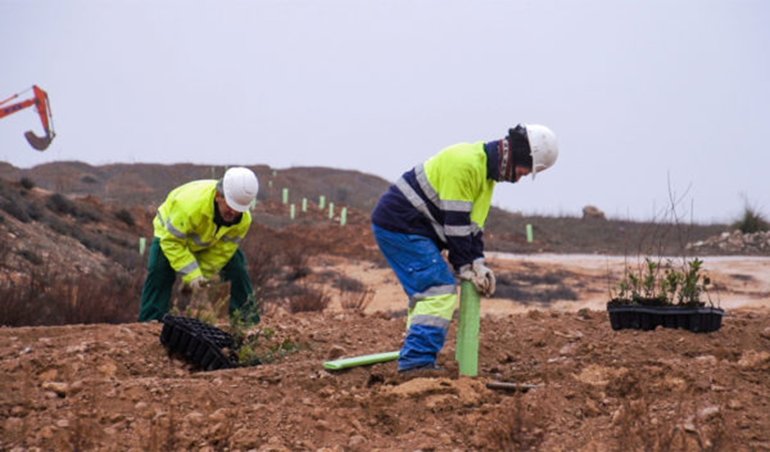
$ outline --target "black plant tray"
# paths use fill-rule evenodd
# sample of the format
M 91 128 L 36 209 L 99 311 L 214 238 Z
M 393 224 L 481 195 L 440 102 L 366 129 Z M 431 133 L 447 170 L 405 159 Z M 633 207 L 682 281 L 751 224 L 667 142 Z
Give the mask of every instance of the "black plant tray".
M 236 367 L 236 360 L 232 354 L 229 358 L 222 349 L 234 350 L 234 341 L 231 335 L 222 330 L 193 318 L 174 316 L 167 314 L 162 319 L 163 327 L 160 338 L 161 343 L 171 351 L 177 352 L 190 362 L 201 369 L 208 371 Z
M 652 330 L 659 326 L 667 328 L 681 328 L 695 332 L 712 332 L 720 329 L 724 310 L 710 307 L 696 307 L 664 306 L 660 307 L 640 306 L 608 306 L 607 309 L 613 330 L 629 329 Z

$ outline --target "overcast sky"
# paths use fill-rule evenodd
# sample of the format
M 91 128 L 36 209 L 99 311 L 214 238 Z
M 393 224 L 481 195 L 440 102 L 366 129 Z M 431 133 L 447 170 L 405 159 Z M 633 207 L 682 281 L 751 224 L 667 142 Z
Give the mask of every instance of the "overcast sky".
M 699 222 L 732 221 L 741 215 L 745 204 L 770 215 L 770 50 L 770 0 L 588 0 L 486 1 L 382 0 L 292 1 L 0 0 L 0 100 L 36 84 L 49 92 L 57 137 L 43 154 L 31 148 L 22 135 L 26 130 L 43 133 L 33 108 L 0 119 L 0 160 L 25 168 L 52 161 L 75 160 L 92 164 L 131 163 L 267 164 L 275 168 L 323 166 L 358 170 L 395 181 L 400 174 L 451 143 L 498 140 L 517 122 L 546 124 L 556 132 L 561 150 L 557 165 L 533 180 L 497 186 L 495 205 L 529 214 L 580 215 L 584 205 L 595 205 L 614 218 L 646 219 L 670 210 L 672 196 L 679 200 L 677 214 Z

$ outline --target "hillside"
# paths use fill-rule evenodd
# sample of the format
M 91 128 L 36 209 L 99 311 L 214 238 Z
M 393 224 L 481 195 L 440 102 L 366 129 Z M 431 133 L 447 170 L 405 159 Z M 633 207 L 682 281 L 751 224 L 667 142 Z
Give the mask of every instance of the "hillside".
M 687 244 L 706 240 L 730 230 L 729 225 L 659 224 L 597 218 L 530 216 L 493 208 L 488 219 L 485 236 L 488 250 L 522 253 L 539 253 L 544 252 L 631 255 L 643 254 L 660 255 L 752 254 L 770 255 L 770 246 L 748 246 L 741 249 L 704 246 L 697 249 L 686 249 Z M 7 204 L 27 192 L 21 188 L 19 182 L 25 180 L 43 193 L 43 197 L 58 194 L 76 203 L 80 200 L 108 207 L 113 212 L 127 208 L 141 224 L 135 232 L 134 243 L 142 233 L 149 237 L 152 233 L 146 220 L 151 220 L 155 210 L 171 189 L 188 181 L 203 178 L 220 177 L 226 168 L 188 164 L 168 165 L 146 164 L 118 164 L 94 166 L 79 162 L 55 162 L 21 170 L 6 163 L 0 163 L 0 182 L 6 186 L 6 192 L 17 194 L 0 200 Z M 282 228 L 292 224 L 314 224 L 316 220 L 300 213 L 296 221 L 289 220 L 289 206 L 280 207 L 284 189 L 288 189 L 289 202 L 295 204 L 298 212 L 303 198 L 317 210 L 320 197 L 337 206 L 336 215 L 338 219 L 342 207 L 358 211 L 366 218 L 390 183 L 378 177 L 354 171 L 325 168 L 293 168 L 277 170 L 264 165 L 251 166 L 261 179 L 260 201 L 268 201 L 266 207 L 258 206 L 255 215 L 257 221 L 274 228 Z M 532 225 L 534 241 L 528 243 L 526 231 L 527 225 Z
M 228 167 L 186 164 L 167 165 L 151 164 L 115 164 L 94 166 L 79 162 L 55 162 L 36 166 L 30 169 L 22 169 L 0 162 L 0 178 L 9 181 L 18 181 L 22 178 L 29 178 L 40 188 L 72 197 L 94 196 L 107 204 L 125 207 L 130 206 L 154 207 L 162 201 L 170 190 L 191 180 L 221 178 Z M 260 181 L 260 200 L 282 201 L 282 190 L 288 187 L 291 202 L 299 203 L 304 196 L 315 203 L 322 194 L 331 202 L 341 203 L 363 210 L 371 210 L 379 195 L 388 187 L 389 183 L 378 177 L 354 171 L 307 167 L 285 169 L 273 169 L 265 165 L 249 166 L 257 175 Z

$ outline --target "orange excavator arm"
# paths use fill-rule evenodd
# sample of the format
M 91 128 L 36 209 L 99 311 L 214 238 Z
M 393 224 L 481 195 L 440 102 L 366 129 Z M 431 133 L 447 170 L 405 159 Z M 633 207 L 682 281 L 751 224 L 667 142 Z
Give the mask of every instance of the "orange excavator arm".
M 34 84 L 32 88 L 34 94 L 33 98 L 5 106 L 6 103 L 19 97 L 18 93 L 4 100 L 0 101 L 0 118 L 4 117 L 22 110 L 31 106 L 35 106 L 40 117 L 45 132 L 44 136 L 40 137 L 30 130 L 24 133 L 25 137 L 31 146 L 39 151 L 43 151 L 48 148 L 55 136 L 53 128 L 52 114 L 47 93 Z

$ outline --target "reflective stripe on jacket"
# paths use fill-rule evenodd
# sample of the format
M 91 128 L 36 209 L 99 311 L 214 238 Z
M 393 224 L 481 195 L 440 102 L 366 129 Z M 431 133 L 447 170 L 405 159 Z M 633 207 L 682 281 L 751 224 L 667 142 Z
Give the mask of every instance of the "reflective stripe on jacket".
M 444 149 L 424 163 L 405 173 L 380 200 L 372 215 L 373 223 L 385 229 L 395 232 L 424 235 L 433 239 L 440 247 L 449 249 L 449 259 L 455 269 L 483 256 L 483 228 L 488 215 L 496 182 L 487 177 L 487 157 L 483 142 L 457 144 Z
M 171 191 L 166 200 L 159 208 L 153 223 L 155 236 L 160 239 L 161 248 L 174 270 L 182 276 L 183 281 L 187 283 L 200 276 L 209 278 L 220 271 L 230 260 L 248 231 L 252 220 L 249 212 L 244 212 L 239 223 L 229 226 L 217 226 L 214 222 L 215 197 L 217 184 L 217 180 L 199 180 L 183 185 Z

